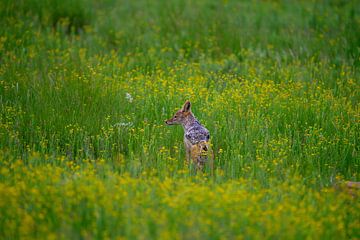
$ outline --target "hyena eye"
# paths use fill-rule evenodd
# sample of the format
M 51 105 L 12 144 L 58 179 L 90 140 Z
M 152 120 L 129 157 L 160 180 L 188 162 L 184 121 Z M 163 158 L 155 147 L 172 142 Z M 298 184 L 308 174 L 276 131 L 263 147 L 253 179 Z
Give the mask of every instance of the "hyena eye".
M 178 118 L 176 117 L 178 116 L 174 116 L 174 119 Z

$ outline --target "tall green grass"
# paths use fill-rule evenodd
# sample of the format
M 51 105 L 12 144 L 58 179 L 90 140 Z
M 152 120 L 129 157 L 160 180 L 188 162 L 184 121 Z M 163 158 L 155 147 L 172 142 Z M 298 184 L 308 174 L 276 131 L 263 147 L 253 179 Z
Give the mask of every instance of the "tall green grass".
M 182 147 L 180 129 L 162 127 L 163 120 L 169 117 L 187 99 L 192 100 L 195 114 L 211 130 L 218 167 L 230 178 L 244 176 L 259 178 L 266 181 L 268 174 L 286 178 L 289 169 L 328 184 L 339 174 L 349 179 L 356 179 L 358 171 L 358 69 L 357 65 L 359 50 L 353 47 L 359 37 L 357 28 L 348 29 L 352 22 L 359 20 L 358 7 L 355 2 L 323 4 L 307 2 L 297 4 L 266 2 L 257 5 L 252 2 L 152 2 L 112 2 L 98 3 L 79 1 L 74 3 L 41 1 L 35 2 L 20 2 L 20 11 L 15 11 L 15 4 L 4 1 L 2 7 L 4 28 L 2 28 L 2 71 L 1 78 L 2 146 L 21 156 L 26 156 L 30 150 L 52 155 L 65 154 L 69 159 L 96 158 L 103 157 L 112 159 L 120 154 L 130 161 L 124 170 L 138 173 L 155 165 L 138 164 L 135 170 L 131 162 L 149 159 L 159 165 L 159 148 Z M 169 152 L 170 156 L 182 162 L 183 148 L 177 153 Z M 270 160 L 281 157 L 280 168 L 274 166 Z M 81 31 L 67 31 L 81 22 Z M 42 20 L 45 13 L 50 17 L 53 21 Z M 125 94 L 130 94 L 134 100 L 130 103 Z M 167 167 L 161 167 L 162 173 Z
M 308 207 L 312 200 L 316 208 L 321 205 L 316 191 L 345 180 L 359 181 L 359 112 L 360 6 L 356 1 L 185 1 L 16 1 L 5 1 L 0 1 L 0 149 L 2 157 L 0 163 L 0 177 L 4 192 L 11 192 L 14 185 L 14 198 L 19 199 L 17 193 L 31 194 L 31 189 L 46 186 L 41 180 L 25 183 L 26 189 L 16 184 L 16 177 L 31 179 L 24 167 L 40 175 L 48 168 L 58 169 L 64 177 L 63 181 L 87 189 L 94 197 L 101 193 L 85 188 L 89 165 L 96 169 L 91 177 L 107 188 L 104 194 L 106 201 L 115 202 L 108 195 L 114 182 L 106 179 L 114 174 L 117 184 L 123 177 L 128 181 L 135 181 L 134 186 L 146 189 L 158 189 L 159 185 L 151 183 L 152 178 L 184 181 L 179 189 L 191 188 L 186 181 L 198 177 L 186 166 L 181 127 L 167 127 L 164 123 L 187 99 L 191 100 L 193 113 L 210 130 L 215 160 L 215 173 L 211 183 L 222 188 L 227 182 L 244 180 L 243 184 L 254 184 L 264 191 L 276 188 L 283 183 L 290 185 L 296 180 L 296 187 L 307 186 L 301 192 Z M 86 234 L 81 235 L 81 227 L 88 228 L 85 221 L 61 225 L 54 220 L 51 225 L 56 231 L 65 226 L 63 237 L 86 238 Z M 350 230 L 345 234 L 344 230 L 331 228 L 339 237 L 356 237 L 356 215 L 351 213 L 346 225 Z M 274 205 L 278 196 L 272 193 L 256 200 L 260 205 L 269 200 Z M 307 225 L 301 225 L 300 236 L 330 237 L 329 232 L 305 235 Z M 49 201 L 58 201 L 64 193 L 60 191 L 50 193 Z M 277 238 L 282 235 L 251 235 L 251 226 L 244 236 Z M 347 198 L 340 197 L 349 212 L 356 209 Z M 292 189 L 289 204 L 302 202 Z M 131 229 L 113 236 L 134 237 Z M 327 196 L 329 206 L 337 200 L 335 192 Z M 98 206 L 105 211 L 100 220 L 110 221 L 103 203 Z M 327 226 L 324 219 L 334 215 L 326 208 L 322 227 Z M 164 218 L 178 223 L 175 212 Z M 151 230 L 142 237 L 161 237 Z M 233 228 L 226 237 L 242 235 Z M 127 213 L 115 219 L 124 219 L 136 216 Z M 85 207 L 81 207 L 85 214 L 96 214 Z M 46 213 L 46 217 L 56 220 L 56 214 Z M 26 199 L 30 209 L 37 204 Z M 222 226 L 227 225 L 229 219 L 224 216 Z M 56 187 L 63 182 L 59 181 L 48 185 Z M 188 211 L 186 203 L 182 208 L 184 215 Z M 92 231 L 92 238 L 103 238 Z M 200 187 L 198 194 L 209 191 Z M 322 218 L 314 213 L 310 219 Z M 146 201 L 142 204 L 162 205 Z M 335 212 L 342 212 L 340 204 Z M 290 219 L 273 216 L 277 220 Z M 345 217 L 334 222 L 343 223 Z M 21 170 L 16 170 L 20 159 Z M 138 180 L 144 179 L 145 187 Z M 312 196 L 305 195 L 311 189 Z M 285 187 L 279 195 L 285 194 Z M 294 236 L 289 231 L 287 237 Z

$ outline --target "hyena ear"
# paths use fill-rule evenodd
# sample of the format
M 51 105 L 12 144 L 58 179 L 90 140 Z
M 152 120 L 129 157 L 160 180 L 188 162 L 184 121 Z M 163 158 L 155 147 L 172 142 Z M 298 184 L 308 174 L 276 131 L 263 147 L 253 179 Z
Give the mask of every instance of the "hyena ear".
M 187 100 L 183 106 L 182 111 L 185 112 L 189 112 L 191 107 L 191 104 L 189 100 Z

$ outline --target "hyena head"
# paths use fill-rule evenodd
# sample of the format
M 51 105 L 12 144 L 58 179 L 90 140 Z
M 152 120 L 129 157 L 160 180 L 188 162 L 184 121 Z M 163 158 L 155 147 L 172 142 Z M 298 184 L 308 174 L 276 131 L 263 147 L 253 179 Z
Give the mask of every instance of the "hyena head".
M 187 100 L 181 109 L 176 112 L 174 116 L 170 119 L 169 119 L 164 122 L 168 125 L 184 124 L 187 122 L 187 118 L 191 115 L 191 105 L 190 101 Z

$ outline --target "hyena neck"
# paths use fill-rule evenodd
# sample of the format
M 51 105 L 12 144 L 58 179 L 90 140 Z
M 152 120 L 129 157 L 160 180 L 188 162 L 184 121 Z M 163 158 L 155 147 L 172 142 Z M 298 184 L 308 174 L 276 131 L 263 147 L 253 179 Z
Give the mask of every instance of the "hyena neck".
M 183 127 L 185 132 L 192 127 L 195 123 L 199 123 L 198 121 L 192 113 L 190 112 L 191 113 L 187 116 L 182 124 Z

